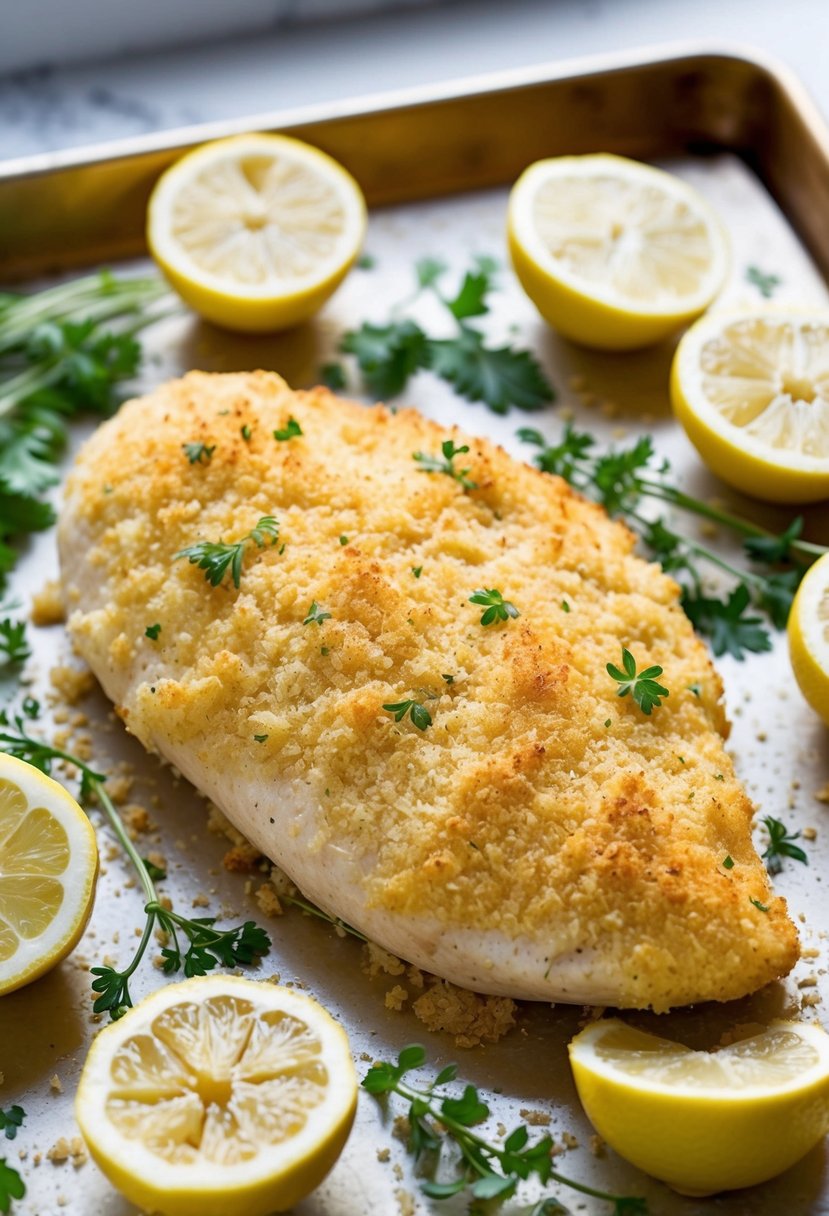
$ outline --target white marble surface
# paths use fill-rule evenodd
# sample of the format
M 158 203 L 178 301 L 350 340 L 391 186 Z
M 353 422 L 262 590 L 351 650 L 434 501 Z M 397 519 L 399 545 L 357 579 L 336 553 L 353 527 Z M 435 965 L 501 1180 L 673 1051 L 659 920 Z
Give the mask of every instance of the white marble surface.
M 401 4 L 397 11 L 299 26 L 292 24 L 200 45 L 115 57 L 73 66 L 29 68 L 0 77 L 0 159 L 80 145 L 207 120 L 236 117 L 281 108 L 597 52 L 688 39 L 753 46 L 779 57 L 796 70 L 825 111 L 829 113 L 829 74 L 826 70 L 826 48 L 829 43 L 829 0 L 697 0 L 456 0 L 434 6 Z M 9 60 L 9 29 L 14 40 L 14 9 L 21 9 L 20 0 L 0 0 L 11 19 L 0 53 L 0 66 Z M 147 15 L 160 0 L 143 0 L 139 9 Z M 31 0 L 42 8 L 47 0 Z

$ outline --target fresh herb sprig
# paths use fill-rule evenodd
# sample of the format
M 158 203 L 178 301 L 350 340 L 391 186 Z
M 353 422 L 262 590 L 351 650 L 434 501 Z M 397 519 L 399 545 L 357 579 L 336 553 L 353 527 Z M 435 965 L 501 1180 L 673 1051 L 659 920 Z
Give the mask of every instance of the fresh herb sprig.
M 17 1132 L 22 1125 L 26 1117 L 26 1113 L 22 1107 L 18 1105 L 13 1105 L 6 1110 L 0 1109 L 0 1128 L 4 1133 L 6 1139 L 13 1140 L 16 1138 Z
M 383 704 L 382 708 L 393 715 L 395 721 L 400 722 L 408 715 L 414 726 L 421 731 L 425 731 L 432 723 L 432 716 L 423 704 L 413 699 L 409 699 L 396 703 Z
M 136 334 L 170 312 L 163 299 L 168 289 L 158 277 L 118 278 L 105 272 L 28 295 L 7 294 L 0 298 L 0 592 L 17 558 L 9 540 L 44 529 L 54 523 L 54 510 L 41 496 L 60 479 L 55 465 L 68 441 L 67 421 L 84 412 L 109 413 L 117 403 L 121 384 L 135 375 L 142 357 Z
M 0 621 L 0 670 L 6 667 L 19 666 L 29 658 L 31 653 L 26 637 L 26 626 L 25 621 L 14 621 L 8 617 Z
M 303 435 L 302 429 L 299 423 L 294 417 L 290 416 L 284 428 L 278 428 L 273 431 L 273 438 L 279 442 L 284 442 Z
M 366 322 L 357 329 L 344 333 L 339 351 L 354 355 L 368 390 L 386 400 L 399 395 L 415 372 L 427 368 L 452 385 L 459 395 L 472 402 L 483 402 L 496 414 L 505 414 L 511 406 L 526 410 L 536 410 L 555 399 L 555 392 L 532 352 L 511 346 L 492 346 L 478 327 L 470 324 L 470 318 L 484 316 L 489 310 L 488 299 L 494 289 L 497 264 L 491 259 L 478 257 L 472 270 L 467 271 L 455 296 L 444 295 L 440 283 L 447 269 L 441 261 L 427 257 L 416 264 L 418 288 L 412 301 L 424 290 L 432 292 L 453 320 L 457 331 L 453 338 L 432 338 L 411 318 L 394 318 L 386 326 Z
M 113 1020 L 120 1018 L 133 1003 L 128 984 L 142 962 L 157 927 L 169 935 L 171 943 L 162 949 L 163 971 L 169 975 L 182 969 L 187 976 L 202 975 L 219 965 L 231 967 L 250 964 L 270 949 L 270 938 L 251 920 L 227 930 L 216 930 L 214 917 L 188 919 L 162 905 L 149 869 L 131 839 L 105 786 L 106 777 L 75 756 L 29 734 L 24 719 L 17 715 L 10 721 L 6 713 L 0 710 L 0 750 L 30 763 L 48 775 L 57 761 L 73 765 L 80 776 L 80 800 L 85 803 L 95 798 L 104 812 L 116 837 L 135 869 L 145 898 L 145 926 L 133 958 L 123 970 L 105 966 L 91 968 L 93 991 L 98 994 L 93 1006 L 95 1012 L 108 1012 Z M 187 948 L 182 952 L 179 935 L 187 942 Z
M 480 588 L 474 591 L 469 598 L 470 603 L 484 607 L 484 611 L 481 615 L 480 624 L 485 627 L 519 617 L 520 613 L 515 604 L 504 598 L 500 590 Z
M 6 1158 L 0 1158 L 0 1213 L 6 1214 L 11 1211 L 11 1205 L 14 1200 L 24 1198 L 26 1193 L 26 1187 L 18 1171 L 8 1164 Z
M 444 441 L 441 445 L 442 457 L 436 457 L 420 451 L 413 453 L 413 460 L 419 464 L 419 471 L 428 474 L 438 473 L 447 475 L 458 483 L 464 491 L 477 489 L 477 483 L 467 477 L 472 467 L 456 468 L 454 462 L 456 457 L 468 453 L 470 449 L 467 444 L 456 446 L 453 440 L 449 439 Z
M 741 660 L 747 652 L 763 653 L 771 648 L 771 639 L 761 617 L 751 613 L 752 604 L 764 612 L 778 629 L 785 625 L 795 592 L 810 562 L 828 552 L 829 547 L 802 539 L 803 517 L 797 517 L 779 534 L 684 493 L 671 483 L 669 462 L 656 456 L 650 435 L 642 437 L 629 447 L 595 454 L 596 440 L 591 434 L 576 432 L 568 422 L 558 443 L 549 444 L 538 430 L 522 427 L 517 436 L 540 449 L 534 461 L 542 471 L 559 475 L 585 495 L 602 504 L 611 515 L 623 519 L 638 536 L 646 551 L 683 584 L 682 606 L 699 632 L 706 634 L 716 655 L 728 653 Z M 719 525 L 742 538 L 748 566 L 738 566 L 660 518 L 647 518 L 640 511 L 645 501 L 661 503 L 677 511 L 691 513 Z M 705 567 L 721 569 L 737 582 L 722 599 L 705 592 Z
M 795 843 L 801 836 L 800 832 L 789 833 L 783 822 L 771 816 L 765 816 L 762 821 L 769 835 L 769 843 L 761 856 L 766 862 L 766 868 L 771 875 L 777 875 L 783 868 L 783 858 L 787 857 L 808 865 L 808 856 L 804 849 Z
M 274 517 L 262 517 L 254 528 L 237 542 L 222 542 L 200 541 L 186 547 L 174 555 L 174 561 L 183 558 L 205 572 L 205 579 L 214 587 L 220 585 L 229 569 L 234 586 L 239 589 L 246 550 L 252 545 L 263 548 L 268 539 L 273 546 L 279 538 L 279 523 Z
M 663 668 L 655 664 L 639 672 L 635 658 L 627 648 L 622 647 L 622 671 L 612 663 L 607 663 L 606 667 L 607 673 L 618 683 L 617 696 L 623 697 L 629 694 L 645 715 L 650 716 L 653 709 L 660 707 L 663 699 L 669 697 L 669 690 L 657 682 L 657 678 L 663 674 Z
M 457 1067 L 453 1064 L 444 1067 L 431 1082 L 420 1089 L 405 1079 L 408 1074 L 426 1064 L 426 1052 L 420 1045 L 410 1045 L 400 1052 L 396 1062 L 375 1062 L 362 1080 L 362 1087 L 374 1096 L 398 1095 L 408 1103 L 409 1134 L 407 1148 L 417 1164 L 431 1157 L 430 1175 L 421 1185 L 424 1194 L 434 1199 L 447 1199 L 464 1192 L 474 1204 L 491 1200 L 505 1200 L 514 1194 L 521 1182 L 535 1176 L 543 1185 L 552 1182 L 608 1204 L 613 1216 L 647 1216 L 647 1205 L 643 1198 L 614 1196 L 567 1177 L 553 1169 L 553 1139 L 546 1134 L 531 1142 L 529 1129 L 521 1123 L 498 1145 L 471 1130 L 489 1117 L 490 1109 L 475 1087 L 467 1084 L 459 1096 L 445 1088 L 457 1079 Z M 455 1177 L 447 1181 L 435 1180 L 447 1145 L 459 1155 Z M 539 1201 L 532 1210 L 537 1216 L 566 1211 L 553 1197 Z

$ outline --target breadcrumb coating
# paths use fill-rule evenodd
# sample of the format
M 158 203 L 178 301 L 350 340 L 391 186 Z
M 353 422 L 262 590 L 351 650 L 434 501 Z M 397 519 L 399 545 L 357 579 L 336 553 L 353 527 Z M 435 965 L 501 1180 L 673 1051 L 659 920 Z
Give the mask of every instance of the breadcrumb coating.
M 720 680 L 680 606 L 675 582 L 633 554 L 633 535 L 561 481 L 520 464 L 490 442 L 450 432 L 415 413 L 346 403 L 322 389 L 297 394 L 272 373 L 213 375 L 195 372 L 127 405 L 87 442 L 69 482 L 59 538 L 70 635 L 141 742 L 171 759 L 308 893 L 398 955 L 483 991 L 654 1007 L 738 997 L 789 971 L 797 957 L 797 934 L 750 841 L 751 806 L 722 743 L 727 731 Z M 264 515 L 279 520 L 279 541 L 247 546 L 238 590 L 229 575 L 216 587 L 177 553 L 198 541 L 239 541 Z M 643 666 L 660 664 L 670 695 L 649 717 L 618 691 L 605 666 L 618 661 L 624 644 Z M 477 488 L 467 491 L 449 475 L 422 472 L 414 452 L 436 455 L 449 436 L 471 447 L 462 460 Z M 470 596 L 479 588 L 498 588 L 521 616 L 486 628 Z M 433 722 L 425 731 L 382 708 L 411 698 L 426 706 Z M 448 964 L 434 943 L 477 954 L 474 967 Z M 211 458 L 190 464 L 183 444 L 211 446 Z M 303 434 L 281 443 L 273 436 L 293 417 Z M 305 624 L 313 602 L 330 617 Z

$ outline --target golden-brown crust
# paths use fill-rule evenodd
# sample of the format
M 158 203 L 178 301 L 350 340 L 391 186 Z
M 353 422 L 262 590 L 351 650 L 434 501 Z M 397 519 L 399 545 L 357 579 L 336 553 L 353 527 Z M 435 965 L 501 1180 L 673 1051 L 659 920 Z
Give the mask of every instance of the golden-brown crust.
M 322 389 L 294 394 L 275 374 L 192 374 L 126 406 L 89 441 L 70 480 L 61 540 L 71 633 L 94 668 L 122 690 L 129 728 L 149 745 L 166 740 L 212 766 L 252 765 L 261 774 L 304 783 L 321 808 L 321 838 L 372 856 L 365 875 L 366 906 L 513 937 L 556 931 L 557 942 L 623 960 L 633 1005 L 738 996 L 789 970 L 797 955 L 796 934 L 750 843 L 751 808 L 721 743 L 726 731 L 720 679 L 680 607 L 675 582 L 632 554 L 633 536 L 559 480 L 519 464 L 487 441 L 472 439 L 464 463 L 479 488 L 467 493 L 447 475 L 421 473 L 413 452 L 437 453 L 448 432 L 413 411 L 390 412 L 341 401 Z M 237 540 L 264 514 L 280 519 L 280 543 L 247 553 L 240 587 L 210 587 L 201 572 L 174 555 L 196 540 Z M 660 663 L 671 696 L 649 717 L 617 691 L 605 668 L 625 644 L 642 664 Z M 478 587 L 497 588 L 521 610 L 519 619 L 486 629 L 469 597 Z M 426 703 L 434 723 L 425 733 L 381 708 L 411 697 Z M 190 465 L 181 446 L 194 441 L 215 446 L 211 460 Z M 293 415 L 304 434 L 285 443 L 272 437 Z M 321 625 L 302 625 L 313 600 L 332 616 Z M 157 642 L 144 637 L 147 624 L 162 624 Z

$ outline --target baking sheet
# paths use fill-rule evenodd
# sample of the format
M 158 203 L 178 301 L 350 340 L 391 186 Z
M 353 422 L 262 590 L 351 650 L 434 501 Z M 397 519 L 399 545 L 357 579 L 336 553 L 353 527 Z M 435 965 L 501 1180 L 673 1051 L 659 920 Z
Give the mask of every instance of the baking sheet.
M 401 978 L 364 974 L 362 945 L 295 911 L 267 921 L 245 888 L 249 877 L 226 873 L 220 860 L 229 844 L 207 832 L 204 801 L 129 738 L 101 695 L 92 695 L 80 708 L 89 715 L 95 768 L 107 770 L 125 760 L 140 775 L 130 800 L 145 804 L 157 828 L 157 838 L 142 837 L 144 851 L 155 847 L 168 858 L 169 880 L 161 885 L 182 911 L 206 894 L 210 913 L 265 923 L 275 943 L 256 974 L 302 985 L 346 1024 L 362 1076 L 368 1058 L 389 1058 L 411 1041 L 422 1042 L 435 1068 L 457 1059 L 463 1079 L 482 1087 L 493 1110 L 491 1126 L 516 1124 L 527 1109 L 548 1114 L 554 1139 L 568 1132 L 577 1143 L 555 1161 L 563 1172 L 609 1192 L 647 1196 L 652 1216 L 818 1216 L 829 1211 L 826 1149 L 820 1146 L 795 1168 L 765 1187 L 704 1201 L 680 1198 L 609 1153 L 598 1159 L 591 1150 L 591 1129 L 579 1110 L 564 1048 L 585 1017 L 583 1008 L 521 1004 L 515 1028 L 497 1044 L 460 1050 L 450 1035 L 429 1033 L 411 1012 L 386 1010 L 384 996 Z M 741 1002 L 656 1016 L 631 1015 L 630 1021 L 696 1045 L 712 1044 L 732 1025 L 783 1016 L 826 1019 L 826 954 L 827 900 L 823 878 L 829 859 L 829 808 L 814 797 L 829 781 L 829 737 L 792 684 L 783 635 L 776 636 L 773 654 L 719 660 L 734 728 L 730 743 L 739 772 L 763 814 L 777 815 L 792 829 L 815 827 L 808 868 L 789 861 L 775 883 L 801 924 L 803 944 L 820 955 L 800 963 L 791 978 Z M 106 955 L 125 961 L 142 918 L 141 898 L 103 828 L 100 837 L 103 868 L 93 920 L 75 955 L 39 982 L 0 1001 L 0 1106 L 20 1102 L 29 1114 L 22 1132 L 2 1148 L 14 1164 L 19 1150 L 28 1193 L 13 1209 L 15 1216 L 127 1216 L 133 1212 L 92 1165 L 52 1164 L 45 1155 L 60 1138 L 76 1136 L 71 1103 L 80 1068 L 97 1027 L 90 1011 L 88 967 Z M 365 249 L 377 260 L 374 269 L 354 272 L 316 321 L 281 337 L 232 337 L 188 316 L 171 318 L 146 335 L 142 388 L 195 366 L 212 371 L 273 367 L 298 388 L 316 383 L 319 366 L 333 357 L 341 330 L 367 320 L 387 320 L 391 306 L 411 295 L 418 256 L 441 256 L 458 276 L 477 253 L 504 258 L 505 189 L 392 208 L 373 214 Z M 464 401 L 429 373 L 418 373 L 400 400 L 445 423 L 490 436 L 525 460 L 533 453 L 514 437 L 519 426 L 530 424 L 556 437 L 566 416 L 608 442 L 626 442 L 651 431 L 658 451 L 671 459 L 679 486 L 702 497 L 715 496 L 777 528 L 788 514 L 743 503 L 706 474 L 670 415 L 667 390 L 671 343 L 639 355 L 603 355 L 579 350 L 550 332 L 504 266 L 485 330 L 494 339 L 514 339 L 535 349 L 559 392 L 558 404 L 531 416 L 514 410 L 505 419 Z M 782 277 L 774 302 L 827 303 L 827 289 L 790 227 L 750 171 L 735 156 L 725 154 L 666 163 L 702 190 L 726 221 L 733 243 L 732 277 L 718 307 L 762 301 L 744 275 L 750 263 Z M 370 1096 L 361 1092 L 357 1123 L 341 1160 L 321 1188 L 294 1210 L 301 1216 L 462 1212 L 464 1203 L 429 1201 L 420 1196 L 402 1144 L 391 1135 L 390 1119 Z M 48 701 L 50 668 L 72 661 L 61 626 L 29 630 L 37 654 L 29 665 L 32 696 Z M 24 602 L 57 572 L 53 536 L 39 536 L 20 564 L 11 589 Z M 608 1206 L 561 1190 L 558 1197 L 572 1212 L 600 1216 Z M 160 972 L 144 964 L 132 985 L 136 1000 L 163 981 Z M 829 515 L 825 509 L 806 513 L 811 537 L 829 539 Z M 447 320 L 426 297 L 412 311 L 435 330 Z M 511 1215 L 539 1192 L 530 1188 L 502 1209 Z M 817 993 L 823 1003 L 801 1009 L 802 998 Z M 585 391 L 572 390 L 573 377 L 584 378 Z M 815 978 L 818 986 L 801 989 L 798 982 Z

